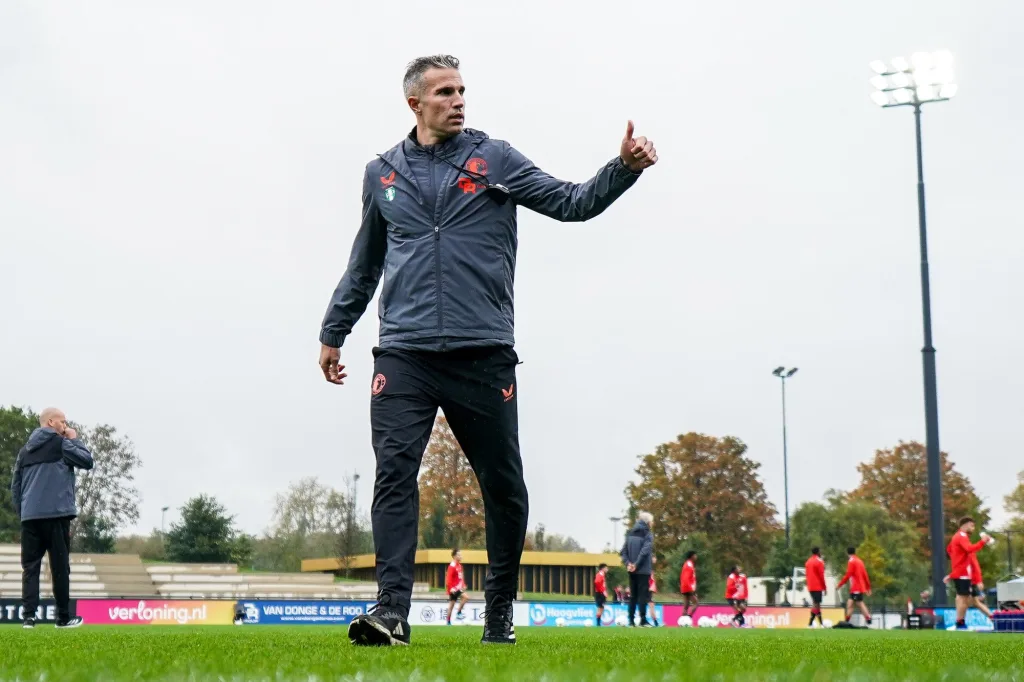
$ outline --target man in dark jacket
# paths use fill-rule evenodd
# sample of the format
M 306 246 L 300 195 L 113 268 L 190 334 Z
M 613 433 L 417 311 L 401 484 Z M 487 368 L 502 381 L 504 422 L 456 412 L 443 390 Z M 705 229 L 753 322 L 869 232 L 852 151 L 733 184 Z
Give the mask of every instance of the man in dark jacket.
M 46 408 L 40 416 L 41 427 L 35 430 L 17 456 L 11 487 L 13 503 L 21 522 L 21 547 L 23 574 L 23 604 L 24 628 L 34 627 L 39 598 L 41 564 L 44 556 L 48 554 L 57 611 L 57 628 L 78 627 L 83 619 L 70 616 L 70 523 L 77 515 L 75 500 L 75 468 L 89 470 L 94 466 L 91 453 L 77 438 L 76 430 L 67 425 L 65 415 L 57 408 Z
M 650 627 L 647 617 L 647 605 L 649 601 L 649 579 L 653 569 L 653 516 L 647 512 L 641 512 L 635 525 L 627 536 L 621 552 L 621 558 L 629 574 L 630 586 L 629 615 L 628 626 L 635 626 L 634 617 L 638 604 L 640 608 L 640 626 Z
M 377 565 L 378 605 L 373 614 L 356 618 L 348 632 L 356 644 L 388 645 L 409 643 L 408 621 L 417 538 L 419 465 L 440 407 L 479 479 L 485 507 L 489 569 L 485 580 L 486 612 L 483 643 L 515 643 L 512 615 L 527 521 L 528 499 L 519 452 L 513 293 L 517 240 L 517 207 L 522 206 L 560 221 L 585 221 L 600 214 L 637 181 L 642 171 L 658 161 L 652 142 L 634 137 L 631 121 L 617 155 L 582 185 L 559 180 L 541 170 L 508 143 L 464 127 L 464 88 L 455 57 L 441 55 L 417 59 L 409 65 L 403 82 L 407 104 L 416 116 L 416 127 L 399 144 L 367 164 L 362 186 L 362 218 L 345 272 L 332 297 L 322 324 L 320 365 L 327 381 L 340 385 L 346 377 L 339 350 L 384 278 L 378 306 L 380 329 L 371 389 L 371 431 L 377 466 L 371 514 Z

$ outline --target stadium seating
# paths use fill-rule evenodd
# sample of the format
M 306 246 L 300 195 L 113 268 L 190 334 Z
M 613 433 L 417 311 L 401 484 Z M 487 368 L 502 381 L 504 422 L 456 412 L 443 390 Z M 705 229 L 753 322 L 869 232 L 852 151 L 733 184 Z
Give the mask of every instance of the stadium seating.
M 71 592 L 73 598 L 100 598 L 114 596 L 150 597 L 158 594 L 138 555 L 76 554 L 72 553 Z M 16 545 L 0 545 L 0 597 L 21 597 L 21 580 L 20 547 Z M 49 571 L 48 560 L 44 559 L 41 574 L 41 597 L 48 598 L 52 597 L 51 579 Z
M 374 600 L 377 588 L 374 582 L 336 582 L 331 574 L 241 572 L 235 564 L 178 564 L 174 563 L 144 564 L 137 555 L 72 553 L 71 594 L 73 598 L 100 598 L 139 597 L 174 599 L 341 599 Z M 17 598 L 21 596 L 20 546 L 0 543 L 0 598 Z M 51 582 L 47 561 L 44 560 L 41 576 L 41 595 L 44 599 L 52 596 Z M 415 583 L 413 593 L 425 596 L 430 591 L 427 583 Z

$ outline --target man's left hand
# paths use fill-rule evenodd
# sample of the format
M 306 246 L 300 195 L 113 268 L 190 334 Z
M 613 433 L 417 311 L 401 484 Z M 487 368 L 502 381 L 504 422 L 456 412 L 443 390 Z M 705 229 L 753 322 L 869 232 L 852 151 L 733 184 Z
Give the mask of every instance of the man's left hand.
M 627 126 L 626 133 L 620 147 L 620 158 L 625 166 L 636 173 L 655 164 L 658 159 L 653 142 L 642 136 L 638 138 L 633 138 L 634 128 L 633 121 L 629 120 Z
M 66 438 L 73 440 L 77 438 L 77 431 L 71 427 L 67 427 L 62 435 Z

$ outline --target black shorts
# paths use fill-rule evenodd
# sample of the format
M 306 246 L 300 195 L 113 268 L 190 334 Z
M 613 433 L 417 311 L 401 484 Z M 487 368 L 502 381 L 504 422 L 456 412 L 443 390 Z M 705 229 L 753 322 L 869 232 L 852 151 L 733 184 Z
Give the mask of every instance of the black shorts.
M 823 595 L 823 591 L 810 591 L 810 594 L 812 602 L 815 607 L 819 607 L 821 604 Z
M 457 590 L 449 593 L 449 601 L 456 601 L 460 599 L 463 595 L 463 591 Z
M 727 601 L 730 607 L 739 608 L 746 608 L 747 604 L 746 600 L 740 599 L 728 599 Z
M 697 593 L 695 592 L 685 592 L 681 595 L 686 598 L 690 598 L 697 599 Z
M 970 579 L 954 579 L 955 589 L 958 596 L 972 596 L 972 585 Z
M 978 598 L 982 598 L 984 596 L 982 591 L 976 584 L 971 586 L 971 596 Z
M 864 593 L 851 593 L 849 599 L 855 602 L 864 602 Z
M 606 603 L 606 595 L 602 594 L 595 594 L 594 596 L 595 602 L 597 607 L 603 607 Z

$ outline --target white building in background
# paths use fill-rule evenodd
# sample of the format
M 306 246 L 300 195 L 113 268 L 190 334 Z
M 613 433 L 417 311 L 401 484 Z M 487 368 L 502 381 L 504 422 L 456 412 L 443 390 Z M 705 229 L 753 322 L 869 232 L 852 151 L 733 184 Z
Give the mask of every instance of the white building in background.
M 784 594 L 777 578 L 767 577 L 752 577 L 748 579 L 749 601 L 750 605 L 765 605 L 769 604 L 777 606 L 785 603 L 787 595 L 791 605 L 795 607 L 811 606 L 811 597 L 806 587 L 801 568 L 797 577 L 796 584 L 799 589 L 791 590 Z M 845 606 L 845 601 L 839 598 L 836 588 L 837 578 L 830 573 L 826 573 L 827 594 L 823 597 L 822 606 L 827 607 Z M 769 603 L 769 595 L 774 593 L 774 599 Z

